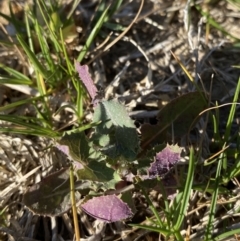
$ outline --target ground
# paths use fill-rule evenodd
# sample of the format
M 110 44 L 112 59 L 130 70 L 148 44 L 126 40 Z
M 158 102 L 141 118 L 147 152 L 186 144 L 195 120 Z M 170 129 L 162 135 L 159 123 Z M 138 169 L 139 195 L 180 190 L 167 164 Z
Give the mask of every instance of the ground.
M 240 73 L 240 48 L 239 9 L 229 1 L 199 1 L 198 5 L 202 11 L 208 12 L 213 19 L 218 23 L 221 29 L 207 25 L 210 21 L 192 4 L 182 1 L 145 0 L 142 12 L 134 24 L 124 37 L 94 60 L 96 53 L 89 54 L 84 61 L 89 64 L 90 71 L 94 81 L 105 94 L 105 98 L 117 98 L 126 105 L 129 114 L 135 121 L 138 126 L 144 123 L 156 123 L 156 113 L 172 99 L 196 89 L 174 57 L 178 58 L 191 75 L 198 86 L 210 94 L 211 101 L 221 104 L 232 101 Z M 32 214 L 22 203 L 22 196 L 27 187 L 39 181 L 48 174 L 68 165 L 68 159 L 55 148 L 47 148 L 52 144 L 52 139 L 5 133 L 0 133 L 0 211 L 9 204 L 7 211 L 0 215 L 0 240 L 72 240 L 74 232 L 71 212 L 66 213 L 59 217 L 46 217 Z M 79 218 L 82 222 L 81 233 L 86 235 L 84 240 L 105 240 L 160 240 L 158 234 L 139 229 L 134 229 L 123 222 L 105 225 L 90 218 L 79 210 Z M 82 13 L 82 30 L 75 39 L 69 42 L 73 57 L 77 56 L 79 50 L 84 43 L 87 23 L 91 18 L 97 1 L 82 1 L 79 9 Z M 0 107 L 34 95 L 34 89 L 4 84 L 0 89 Z M 24 71 L 24 59 L 14 46 L 10 49 L 1 45 L 0 50 L 0 62 L 19 71 Z M 122 26 L 128 26 L 138 11 L 140 1 L 124 1 L 122 8 L 114 17 Z M 142 195 L 136 191 L 134 195 L 138 212 L 131 222 L 136 223 L 143 222 L 146 216 L 152 215 Z M 29 106 L 25 105 L 5 111 L 0 114 L 23 115 L 31 115 L 35 110 Z M 59 90 L 52 100 L 53 109 L 70 100 L 66 90 Z M 74 113 L 67 111 L 56 118 L 56 129 L 74 120 Z M 210 126 L 205 134 L 206 142 L 205 152 L 202 153 L 203 159 L 209 156 L 212 131 Z M 230 107 L 226 107 L 220 110 L 221 119 L 220 128 L 226 125 L 226 116 Z M 2 19 L 0 39 L 4 40 L 6 34 L 3 30 L 8 30 L 9 23 Z M 153 191 L 149 194 L 155 203 L 158 203 L 158 193 Z M 86 121 L 92 118 L 90 107 L 86 107 Z M 189 240 L 201 240 L 197 235 L 196 226 L 191 233 L 197 236 Z M 1 12 L 6 12 L 5 7 L 2 0 Z M 195 225 L 199 225 L 200 218 L 196 218 Z M 238 124 L 234 124 L 233 130 L 238 130 Z M 240 119 L 239 108 L 236 119 Z M 96 45 L 101 43 L 104 38 L 100 39 Z M 113 40 L 116 36 L 115 31 L 112 36 Z M 16 40 L 13 32 L 12 41 Z M 105 37 L 110 33 L 105 31 Z M 0 125 L 7 125 L 4 121 Z

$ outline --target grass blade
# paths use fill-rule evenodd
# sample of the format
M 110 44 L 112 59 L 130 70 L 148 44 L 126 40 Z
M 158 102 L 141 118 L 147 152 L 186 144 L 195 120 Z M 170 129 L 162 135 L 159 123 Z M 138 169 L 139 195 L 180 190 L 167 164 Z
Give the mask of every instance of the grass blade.
M 48 136 L 52 137 L 53 136 L 57 136 L 58 134 L 54 131 L 49 128 L 49 129 L 43 127 L 37 124 L 36 123 L 42 123 L 40 122 L 41 120 L 40 119 L 36 119 L 34 125 L 33 122 L 34 118 L 30 117 L 23 117 L 11 115 L 0 115 L 0 120 L 6 121 L 19 126 L 20 127 L 14 127 L 12 128 L 8 126 L 5 128 L 1 128 L 0 131 L 5 132 L 13 132 L 11 131 L 15 128 L 17 130 L 18 134 L 20 130 L 23 135 L 25 130 L 27 135 L 28 133 L 29 135 L 29 130 L 31 130 L 33 135 L 37 135 L 35 134 L 37 133 L 42 136 Z
M 214 219 L 217 203 L 217 201 L 219 190 L 221 176 L 221 172 L 223 161 L 223 159 L 225 155 L 226 154 L 222 153 L 219 158 L 219 162 L 218 162 L 216 174 L 215 179 L 215 187 L 213 192 L 212 195 L 211 203 L 209 213 L 210 213 L 209 216 L 208 224 L 207 225 L 205 235 L 205 239 L 203 240 L 211 241 L 212 239 L 212 234 L 213 228 L 212 224 Z
M 229 115 L 228 120 L 226 125 L 226 129 L 224 137 L 224 140 L 227 142 L 229 138 L 231 129 L 232 128 L 232 124 L 234 119 L 234 117 L 236 110 L 236 104 L 238 100 L 240 91 L 240 78 L 239 78 L 235 93 L 233 100 L 233 101 Z
M 17 38 L 22 47 L 26 53 L 28 57 L 32 63 L 34 67 L 36 67 L 39 72 L 47 79 L 48 77 L 48 72 L 44 69 L 43 65 L 39 62 L 35 55 L 28 46 L 21 36 L 18 33 Z
M 93 41 L 97 35 L 101 28 L 104 22 L 108 12 L 110 6 L 108 6 L 105 11 L 104 11 L 96 24 L 90 34 L 87 40 L 85 45 L 84 46 L 77 59 L 77 61 L 81 63 Z
M 192 148 L 190 148 L 190 152 L 189 165 L 187 177 L 184 189 L 179 212 L 177 216 L 178 216 L 178 218 L 175 225 L 174 226 L 174 230 L 179 230 L 181 226 L 184 219 L 187 208 L 193 182 L 194 173 L 195 165 L 194 151 L 192 146 Z

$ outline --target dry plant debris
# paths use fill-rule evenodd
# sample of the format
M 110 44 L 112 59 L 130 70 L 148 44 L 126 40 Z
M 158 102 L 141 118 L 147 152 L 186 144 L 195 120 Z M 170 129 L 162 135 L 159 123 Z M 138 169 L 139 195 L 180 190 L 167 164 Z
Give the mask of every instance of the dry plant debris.
M 158 111 L 172 99 L 190 91 L 194 88 L 171 53 L 176 55 L 195 79 L 200 87 L 211 94 L 211 100 L 226 103 L 232 100 L 238 79 L 240 75 L 240 69 L 232 67 L 240 63 L 240 52 L 239 47 L 234 47 L 231 35 L 240 38 L 239 25 L 239 10 L 227 1 L 216 1 L 212 5 L 206 1 L 197 1 L 203 8 L 208 9 L 210 14 L 229 34 L 228 36 L 213 28 L 206 34 L 206 19 L 188 1 L 156 0 L 146 0 L 143 9 L 139 18 L 124 38 L 119 41 L 98 58 L 94 59 L 101 49 L 102 42 L 96 42 L 95 48 L 90 51 L 85 60 L 89 65 L 95 84 L 100 85 L 105 94 L 105 98 L 117 98 L 126 105 L 130 116 L 140 123 L 154 123 Z M 68 164 L 66 157 L 51 147 L 51 142 L 48 138 L 44 138 L 4 133 L 0 133 L 0 213 L 6 206 L 6 212 L 0 216 L 0 240 L 73 240 L 74 234 L 71 213 L 66 213 L 58 217 L 46 217 L 35 215 L 21 204 L 22 195 L 29 185 L 39 182 L 42 178 Z M 79 210 L 82 234 L 89 237 L 82 240 L 163 240 L 158 234 L 136 228 L 132 229 L 125 223 L 104 224 L 88 217 Z M 181 234 L 192 238 L 189 240 L 200 240 L 208 215 L 209 205 L 208 196 L 203 196 L 200 192 L 191 197 L 188 224 Z M 76 18 L 82 30 L 77 39 L 69 40 L 68 46 L 73 60 L 77 56 L 83 45 L 89 31 L 88 27 L 98 1 L 81 1 L 77 9 L 79 13 Z M 0 87 L 0 107 L 31 96 L 39 96 L 38 91 L 31 87 L 5 84 Z M 15 47 L 10 49 L 0 45 L 0 63 L 27 74 L 31 75 L 31 68 L 22 53 Z M 140 1 L 124 1 L 123 7 L 114 18 L 124 26 L 128 26 L 136 14 L 139 7 Z M 152 215 L 143 196 L 137 190 L 134 195 L 138 212 L 132 223 L 139 223 Z M 76 120 L 75 113 L 69 108 L 53 117 L 56 129 L 65 127 Z M 215 224 L 231 216 L 233 211 L 224 212 L 222 204 L 230 201 L 235 209 L 239 208 L 239 190 L 235 189 L 235 198 L 218 200 L 219 219 L 214 220 Z M 51 107 L 54 112 L 66 103 L 70 103 L 71 97 L 66 89 L 59 89 L 59 92 L 51 96 Z M 204 143 L 202 154 L 202 161 L 208 156 L 210 142 L 207 131 L 201 136 L 193 135 L 191 142 L 195 141 L 197 146 L 200 142 Z M 9 114 L 35 116 L 37 111 L 30 105 L 24 105 L 18 108 L 14 107 L 3 114 Z M 16 43 L 14 33 L 7 32 L 12 28 L 1 17 L 0 22 L 1 29 L 0 40 L 9 39 Z M 149 194 L 157 208 L 161 206 L 161 196 L 158 191 L 153 191 Z M 17 17 L 22 18 L 24 3 L 19 2 L 15 7 Z M 86 104 L 86 121 L 91 120 L 92 116 L 91 108 Z M 186 8 L 190 9 L 190 26 L 186 30 Z M 221 113 L 221 125 L 226 124 L 226 114 L 229 109 Z M 5 10 L 7 1 L 1 0 L 0 11 L 9 14 Z M 196 125 L 196 129 L 207 128 L 202 120 Z M 185 139 L 181 139 L 181 144 L 187 148 L 187 143 Z M 5 126 L 9 124 L 1 120 L 0 124 Z M 63 9 L 67 11 L 66 3 L 63 3 Z M 235 224 L 239 218 L 234 216 Z M 238 121 L 240 116 L 238 107 Z M 237 125 L 233 128 L 238 129 Z M 199 198 L 202 202 L 198 203 Z

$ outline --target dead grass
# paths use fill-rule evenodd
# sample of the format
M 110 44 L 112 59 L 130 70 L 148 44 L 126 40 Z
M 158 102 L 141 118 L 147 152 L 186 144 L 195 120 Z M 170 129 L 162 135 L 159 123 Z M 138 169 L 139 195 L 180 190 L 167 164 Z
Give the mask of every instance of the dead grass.
M 154 1 L 147 0 L 140 18 L 127 35 L 128 39 L 121 40 L 99 58 L 94 61 L 90 66 L 95 83 L 101 85 L 102 90 L 106 90 L 106 98 L 113 98 L 119 97 L 126 105 L 131 116 L 141 123 L 153 121 L 157 111 L 171 99 L 189 91 L 193 87 L 171 54 L 170 50 L 178 56 L 195 79 L 202 76 L 198 83 L 208 91 L 212 90 L 211 96 L 213 101 L 217 100 L 224 103 L 232 99 L 237 81 L 240 74 L 240 70 L 231 66 L 240 64 L 240 49 L 234 47 L 231 39 L 215 29 L 211 28 L 209 35 L 205 35 L 205 22 L 195 8 L 190 9 L 192 14 L 188 33 L 184 27 L 184 10 L 186 5 L 185 1 L 160 0 Z M 51 148 L 47 149 L 50 144 L 49 139 L 35 138 L 30 136 L 12 135 L 6 133 L 0 135 L 0 210 L 9 205 L 5 214 L 0 217 L 0 224 L 5 223 L 7 227 L 0 227 L 0 231 L 8 235 L 1 235 L 0 240 L 72 240 L 74 232 L 72 227 L 71 214 L 67 213 L 58 218 L 51 218 L 34 215 L 21 204 L 21 198 L 28 185 L 38 182 L 41 178 L 67 164 L 66 158 Z M 150 234 L 144 230 L 130 230 L 125 223 L 118 223 L 106 226 L 92 220 L 80 211 L 81 227 L 81 232 L 89 237 L 81 240 L 101 240 L 104 235 L 103 240 L 159 240 L 157 234 Z M 226 1 L 219 1 L 218 3 L 208 7 L 212 16 L 231 34 L 240 38 L 239 25 L 239 12 Z M 18 70 L 24 71 L 25 63 L 15 48 L 11 50 L 0 46 L 0 62 Z M 10 86 L 0 86 L 0 106 L 20 100 L 26 96 L 26 89 L 17 90 Z M 117 16 L 119 22 L 126 26 L 130 23 L 138 8 L 140 1 L 134 1 L 124 6 L 125 11 Z M 151 215 L 141 195 L 136 193 L 136 200 L 139 210 L 134 222 L 144 221 L 145 217 Z M 196 212 L 194 226 L 190 227 L 192 235 L 196 233 L 207 208 L 207 204 Z M 7 114 L 34 115 L 34 111 L 29 105 L 19 108 L 14 108 Z M 75 118 L 73 113 L 65 112 L 56 122 L 56 128 L 66 124 L 65 117 L 70 121 Z M 56 106 L 61 106 L 61 102 L 69 100 L 66 90 L 61 90 L 61 97 L 55 99 Z M 92 7 L 83 6 L 88 19 L 92 16 Z M 154 201 L 158 204 L 157 193 L 152 196 Z M 75 43 L 71 43 L 71 49 L 75 48 Z M 142 47 L 140 52 L 137 46 Z M 76 55 L 75 49 L 72 56 Z

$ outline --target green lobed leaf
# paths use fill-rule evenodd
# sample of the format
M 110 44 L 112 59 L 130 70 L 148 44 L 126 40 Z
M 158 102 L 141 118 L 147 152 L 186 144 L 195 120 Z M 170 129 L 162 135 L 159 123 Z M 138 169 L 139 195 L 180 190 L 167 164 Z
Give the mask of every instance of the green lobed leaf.
M 76 173 L 79 180 L 89 180 L 89 181 L 102 183 L 101 185 L 105 187 L 114 188 L 115 183 L 122 179 L 115 173 L 115 170 L 110 167 L 108 167 L 105 161 L 105 157 L 98 151 L 93 148 L 91 141 L 90 143 L 83 132 L 78 133 L 73 133 L 66 135 L 58 142 L 61 144 L 56 147 L 63 152 L 73 160 L 76 167 Z
M 77 170 L 77 175 L 79 180 L 82 181 L 88 181 L 91 185 L 91 190 L 93 190 L 98 193 L 99 193 L 100 189 L 104 191 L 111 189 L 115 189 L 115 185 L 121 180 L 120 176 L 115 172 L 113 172 L 113 169 L 106 167 L 105 163 L 101 162 L 96 165 L 95 164 L 98 162 L 91 163 L 96 166 L 95 167 L 95 171 L 87 167 Z M 98 171 L 97 168 L 100 167 Z
M 160 110 L 157 116 L 158 121 L 158 125 L 143 125 L 143 128 L 141 130 L 143 138 L 142 139 L 141 148 L 145 149 L 151 144 L 162 143 L 163 139 L 168 142 L 168 136 L 180 137 L 188 133 L 189 130 L 194 127 L 194 124 L 198 121 L 200 113 L 207 108 L 207 101 L 203 92 L 191 92 L 178 97 L 173 100 Z
M 129 116 L 123 105 L 118 102 L 114 100 L 104 101 L 99 103 L 95 110 L 93 120 L 95 122 L 102 122 L 94 129 L 96 130 L 95 137 L 98 141 L 98 145 L 103 147 L 102 152 L 111 158 L 116 159 L 121 156 L 128 160 L 134 160 L 139 150 L 139 141 L 135 125 Z
M 185 94 L 173 100 L 161 110 L 157 116 L 158 121 L 159 120 L 158 124 L 161 126 L 169 126 L 169 131 L 171 131 L 171 124 L 173 124 L 173 132 L 175 136 L 181 136 L 187 133 L 188 132 L 190 127 L 194 127 L 194 123 L 198 120 L 198 117 L 200 113 L 201 112 L 207 108 L 207 102 L 203 92 L 191 92 L 186 94 Z
M 84 132 L 77 132 L 79 133 L 74 133 L 68 134 L 62 137 L 63 138 L 59 141 L 60 145 L 64 145 L 68 147 L 68 153 L 64 153 L 69 156 L 72 160 L 80 162 L 82 165 L 86 165 L 88 163 L 88 159 L 90 154 L 90 147 L 85 135 Z

